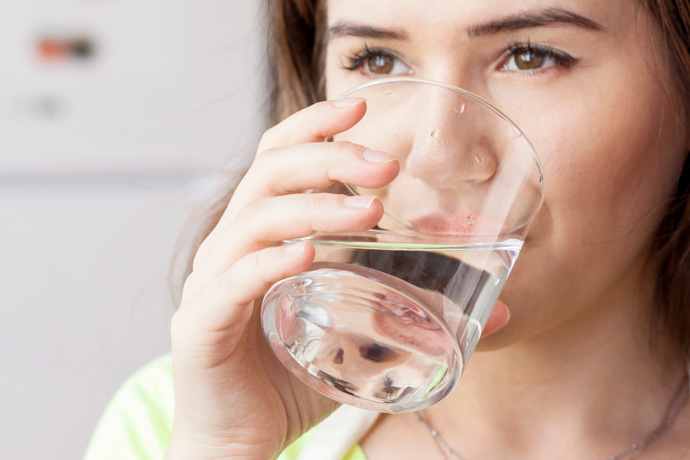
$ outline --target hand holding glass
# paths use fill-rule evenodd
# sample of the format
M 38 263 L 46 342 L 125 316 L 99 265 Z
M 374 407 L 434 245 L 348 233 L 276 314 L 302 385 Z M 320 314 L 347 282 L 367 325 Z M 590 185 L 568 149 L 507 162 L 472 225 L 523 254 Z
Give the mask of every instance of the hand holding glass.
M 495 108 L 469 92 L 439 83 L 406 78 L 378 80 L 350 91 L 341 97 L 365 97 L 368 111 L 359 124 L 334 138 L 396 155 L 400 163 L 400 175 L 384 188 L 373 190 L 337 183 L 325 192 L 377 196 L 384 205 L 384 217 L 370 231 L 342 234 L 317 233 L 306 239 L 316 248 L 316 259 L 308 271 L 275 284 L 263 299 L 262 320 L 266 336 L 278 359 L 302 381 L 332 399 L 366 409 L 394 413 L 424 409 L 454 390 L 523 244 L 530 222 L 541 205 L 543 193 L 541 169 L 533 148 L 515 124 Z

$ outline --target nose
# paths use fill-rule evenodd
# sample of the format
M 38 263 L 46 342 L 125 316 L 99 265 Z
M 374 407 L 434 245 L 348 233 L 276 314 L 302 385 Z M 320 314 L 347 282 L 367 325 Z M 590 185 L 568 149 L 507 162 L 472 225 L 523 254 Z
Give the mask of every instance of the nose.
M 425 104 L 418 104 L 419 111 L 414 114 L 417 121 L 409 152 L 404 160 L 404 167 L 408 174 L 429 184 L 436 188 L 452 188 L 467 182 L 484 182 L 494 176 L 498 167 L 501 137 L 497 131 L 496 115 L 473 100 L 440 88 L 427 92 Z

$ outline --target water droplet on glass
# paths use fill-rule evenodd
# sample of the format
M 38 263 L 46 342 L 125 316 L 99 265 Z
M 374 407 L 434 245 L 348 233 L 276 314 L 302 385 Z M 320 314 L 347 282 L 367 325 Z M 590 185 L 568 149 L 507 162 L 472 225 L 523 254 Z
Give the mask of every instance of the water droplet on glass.
M 460 107 L 457 107 L 453 110 L 457 113 L 460 114 L 464 113 L 465 109 L 465 104 L 461 104 Z
M 473 215 L 468 215 L 467 218 L 467 225 L 471 227 L 475 225 L 476 221 L 476 217 Z
M 439 130 L 433 130 L 430 134 L 430 136 L 434 138 L 438 137 L 440 133 Z
M 479 153 L 475 156 L 475 160 L 479 163 L 481 163 L 484 161 L 485 155 L 483 153 Z

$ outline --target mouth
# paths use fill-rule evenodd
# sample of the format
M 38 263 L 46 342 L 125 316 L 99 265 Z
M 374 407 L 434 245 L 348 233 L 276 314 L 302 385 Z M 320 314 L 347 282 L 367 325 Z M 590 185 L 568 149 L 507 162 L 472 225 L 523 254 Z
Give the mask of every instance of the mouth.
M 453 215 L 438 213 L 433 213 L 411 220 L 410 223 L 416 230 L 422 233 L 435 236 L 450 236 L 459 235 L 476 234 L 478 224 L 477 213 L 470 212 L 466 213 Z
M 469 212 L 458 214 L 431 213 L 409 221 L 416 231 L 428 235 L 438 237 L 470 236 L 483 235 L 500 235 L 511 231 L 516 227 L 507 222 L 494 220 L 475 212 Z

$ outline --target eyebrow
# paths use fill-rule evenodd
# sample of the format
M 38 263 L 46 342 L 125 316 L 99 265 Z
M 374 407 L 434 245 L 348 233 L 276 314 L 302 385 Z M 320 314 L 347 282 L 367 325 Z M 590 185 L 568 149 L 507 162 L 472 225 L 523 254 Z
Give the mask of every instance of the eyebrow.
M 604 30 L 603 26 L 586 17 L 568 10 L 554 7 L 542 10 L 525 12 L 468 28 L 467 32 L 469 36 L 474 37 L 495 34 L 502 32 L 531 28 L 555 25 L 569 25 L 593 31 L 599 31 Z
M 325 32 L 323 41 L 328 42 L 333 39 L 348 36 L 367 38 L 383 39 L 404 40 L 408 38 L 408 33 L 401 29 L 397 29 L 379 28 L 365 25 L 342 23 L 336 23 L 328 28 Z
M 523 29 L 556 25 L 569 25 L 593 31 L 600 31 L 605 29 L 603 26 L 586 17 L 563 8 L 554 7 L 541 10 L 524 12 L 468 28 L 466 33 L 471 37 L 476 37 Z M 365 25 L 340 22 L 328 27 L 323 36 L 324 42 L 327 43 L 333 39 L 350 36 L 364 38 L 401 40 L 407 40 L 409 37 L 406 31 L 402 29 L 381 28 Z

